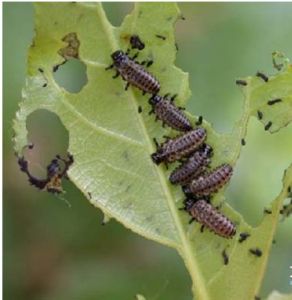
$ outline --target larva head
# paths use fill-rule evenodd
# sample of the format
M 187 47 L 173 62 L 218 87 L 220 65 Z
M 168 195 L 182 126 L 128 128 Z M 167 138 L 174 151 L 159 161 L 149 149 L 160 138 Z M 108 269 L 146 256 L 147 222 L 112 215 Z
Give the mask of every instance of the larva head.
M 194 200 L 190 198 L 186 198 L 184 201 L 184 209 L 187 211 L 189 211 L 192 207 L 194 203 Z
M 153 106 L 154 106 L 160 102 L 162 98 L 160 97 L 162 96 L 154 95 L 149 99 L 149 104 Z
M 213 156 L 213 149 L 210 145 L 206 144 L 204 144 L 202 148 L 202 149 L 201 153 L 207 158 L 209 158 Z
M 182 188 L 183 192 L 188 198 L 192 196 L 192 193 L 189 187 L 187 186 L 183 186 Z
M 233 171 L 233 169 L 231 165 L 227 164 L 225 164 L 224 167 L 227 172 L 232 173 Z
M 123 62 L 121 61 L 124 61 L 127 56 L 126 55 L 122 50 L 118 50 L 114 52 L 114 54 L 113 52 L 111 56 L 113 60 L 115 65 L 118 66 Z
M 157 152 L 156 152 L 152 154 L 151 157 L 153 162 L 158 165 L 163 161 L 163 157 Z
M 233 169 L 231 165 L 227 164 L 223 164 L 216 169 L 221 170 L 222 173 L 225 174 L 226 180 L 227 183 L 230 179 L 233 173 Z
M 201 212 L 205 210 L 206 208 L 211 207 L 207 202 L 208 201 L 206 201 L 202 199 L 201 199 L 197 201 L 196 202 L 195 206 L 197 210 L 197 211 Z
M 204 137 L 206 137 L 207 133 L 205 128 L 201 127 L 199 127 L 194 130 L 197 134 L 203 138 Z

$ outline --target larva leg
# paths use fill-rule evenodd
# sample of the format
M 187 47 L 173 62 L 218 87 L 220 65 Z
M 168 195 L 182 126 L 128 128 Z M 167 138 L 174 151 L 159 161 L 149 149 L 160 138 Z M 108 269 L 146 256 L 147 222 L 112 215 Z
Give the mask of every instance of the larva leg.
M 121 74 L 117 71 L 115 75 L 111 77 L 114 79 L 116 78 Z
M 153 60 L 149 60 L 146 65 L 147 68 L 151 66 L 153 64 Z
M 157 149 L 159 148 L 159 143 L 158 143 L 156 138 L 153 138 L 154 144 L 155 144 Z
M 128 82 L 125 87 L 125 90 L 129 90 L 128 89 L 130 85 L 130 83 Z
M 105 70 L 108 70 L 113 68 L 114 66 L 114 64 L 111 64 L 111 65 L 105 68 Z
M 193 223 L 195 220 L 195 218 L 192 218 L 189 220 L 189 224 Z
M 138 51 L 137 53 L 135 53 L 133 57 L 130 59 L 134 60 L 138 57 L 139 53 Z
M 171 102 L 173 102 L 178 95 L 176 94 L 174 94 L 170 99 Z
M 148 114 L 150 115 L 154 113 L 154 109 L 151 109 Z

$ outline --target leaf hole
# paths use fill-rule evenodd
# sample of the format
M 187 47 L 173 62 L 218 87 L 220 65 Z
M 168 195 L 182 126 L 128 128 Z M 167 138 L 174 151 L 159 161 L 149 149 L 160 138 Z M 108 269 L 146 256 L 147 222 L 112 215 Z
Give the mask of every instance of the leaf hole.
M 67 131 L 59 118 L 56 114 L 44 109 L 40 109 L 35 111 L 29 115 L 27 119 L 28 141 L 34 145 L 32 149 L 27 149 L 24 154 L 26 159 L 29 161 L 29 168 L 32 174 L 41 178 L 45 176 L 46 172 L 46 167 L 57 154 L 58 154 L 64 157 L 67 153 L 69 137 Z
M 122 23 L 126 15 L 130 13 L 133 9 L 134 7 L 134 3 L 128 3 L 124 2 L 122 3 L 104 2 L 103 5 L 103 7 L 106 13 L 108 19 L 113 26 L 121 26 Z
M 58 85 L 63 88 L 67 91 L 71 93 L 77 93 L 81 91 L 83 87 L 87 84 L 88 80 L 86 71 L 87 71 L 86 65 L 81 61 L 79 59 L 71 58 L 70 58 L 63 64 L 61 64 L 53 74 L 55 80 Z
M 282 181 L 283 173 L 291 161 L 291 155 L 289 147 L 281 147 L 281 145 L 289 145 L 291 138 L 291 127 L 284 128 L 276 134 L 272 135 L 263 131 L 263 126 L 253 117 L 248 124 L 247 144 L 243 147 L 241 155 L 234 171 L 235 171 L 227 192 L 227 200 L 231 205 L 235 209 L 242 214 L 244 218 L 250 225 L 257 226 L 264 216 L 264 208 L 269 206 L 271 202 L 278 196 L 282 188 Z

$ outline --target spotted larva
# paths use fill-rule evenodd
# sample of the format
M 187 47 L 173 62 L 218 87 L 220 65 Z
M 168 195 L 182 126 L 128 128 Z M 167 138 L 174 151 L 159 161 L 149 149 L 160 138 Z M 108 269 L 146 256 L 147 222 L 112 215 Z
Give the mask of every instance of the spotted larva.
M 135 56 L 131 59 L 127 54 L 120 50 L 114 52 L 111 56 L 113 60 L 113 64 L 106 68 L 107 69 L 115 68 L 117 72 L 113 78 L 117 78 L 120 74 L 124 80 L 127 81 L 126 90 L 127 90 L 130 84 L 138 88 L 143 91 L 143 93 L 157 94 L 160 89 L 160 84 L 155 77 L 145 70 L 142 64 L 147 62 L 146 61 L 140 64 L 134 61 Z
M 188 131 L 192 129 L 192 126 L 190 122 L 182 110 L 173 103 L 174 98 L 162 97 L 158 95 L 153 95 L 149 100 L 149 104 L 152 105 L 152 110 L 149 112 L 155 114 L 157 119 L 161 120 L 163 123 L 163 125 L 166 124 L 170 127 L 176 130 L 181 131 Z
M 160 146 L 158 147 L 157 152 L 153 153 L 151 156 L 154 163 L 159 164 L 162 162 L 170 163 L 181 159 L 187 157 L 200 147 L 206 138 L 206 129 L 199 127 L 191 131 L 185 133 L 173 139 L 169 139 Z
M 222 237 L 228 238 L 232 238 L 236 233 L 236 226 L 225 216 L 210 204 L 203 200 L 193 201 L 189 199 L 185 202 L 185 209 L 191 216 L 193 221 L 195 220 L 212 231 L 216 234 Z
M 210 162 L 210 157 L 212 153 L 212 148 L 208 145 L 203 145 L 202 149 L 200 149 L 193 154 L 186 162 L 182 164 L 173 171 L 170 176 L 169 179 L 172 184 L 175 184 L 186 185 L 203 173 L 206 169 L 206 167 Z
M 216 192 L 226 184 L 230 179 L 233 171 L 231 166 L 227 164 L 222 164 L 210 172 L 205 175 L 200 177 L 197 179 L 192 181 L 188 186 L 184 188 L 184 192 L 187 194 L 193 194 L 196 196 L 207 196 L 215 192 Z

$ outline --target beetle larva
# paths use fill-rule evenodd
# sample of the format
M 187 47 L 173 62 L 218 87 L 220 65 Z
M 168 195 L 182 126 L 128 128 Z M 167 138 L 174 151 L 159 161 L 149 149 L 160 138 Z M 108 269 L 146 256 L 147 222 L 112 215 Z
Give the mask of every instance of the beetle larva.
M 197 179 L 192 181 L 188 186 L 184 187 L 184 192 L 187 194 L 193 194 L 197 196 L 207 196 L 215 192 L 216 192 L 226 184 L 230 179 L 233 171 L 231 166 L 227 164 L 222 164 L 210 172 L 203 176 L 201 176 Z
M 153 162 L 158 165 L 162 162 L 170 163 L 181 159 L 188 156 L 198 149 L 203 142 L 206 138 L 206 131 L 203 127 L 199 127 L 195 129 L 177 137 L 173 139 L 170 139 L 165 142 L 158 148 L 156 152 L 151 155 Z
M 173 100 L 174 98 L 169 99 L 168 97 L 162 97 L 158 95 L 153 95 L 149 100 L 149 104 L 152 105 L 152 109 L 149 113 L 155 113 L 157 119 L 161 120 L 163 123 L 163 125 L 166 124 L 170 127 L 176 130 L 181 131 L 188 131 L 192 129 L 192 126 L 190 122 L 182 110 L 174 105 Z
M 191 216 L 195 220 L 201 224 L 206 227 L 211 231 L 220 236 L 226 238 L 232 238 L 236 233 L 236 226 L 225 216 L 210 204 L 203 200 L 194 201 L 189 199 L 185 203 L 185 209 Z
M 117 72 L 113 78 L 117 78 L 120 74 L 124 80 L 127 81 L 126 90 L 127 90 L 130 84 L 138 88 L 143 91 L 143 94 L 148 93 L 153 94 L 157 94 L 160 89 L 160 84 L 155 77 L 145 70 L 143 66 L 135 61 L 134 62 L 134 58 L 130 58 L 127 54 L 120 50 L 114 52 L 111 56 L 113 60 L 113 64 L 105 69 L 107 70 L 113 68 L 115 68 Z
M 210 162 L 210 157 L 212 153 L 212 148 L 208 145 L 203 145 L 204 147 L 195 152 L 186 162 L 182 164 L 173 171 L 170 176 L 169 179 L 172 184 L 176 184 L 185 185 L 189 183 L 200 175 L 205 171 L 207 166 Z

